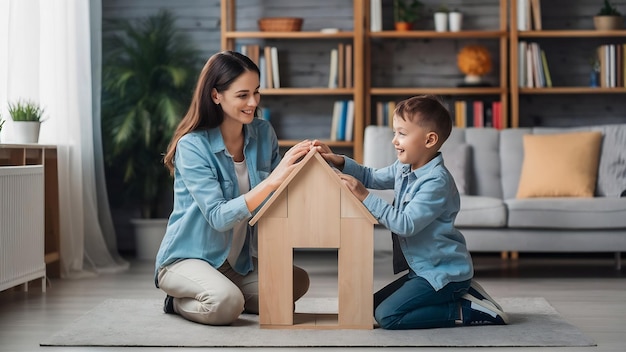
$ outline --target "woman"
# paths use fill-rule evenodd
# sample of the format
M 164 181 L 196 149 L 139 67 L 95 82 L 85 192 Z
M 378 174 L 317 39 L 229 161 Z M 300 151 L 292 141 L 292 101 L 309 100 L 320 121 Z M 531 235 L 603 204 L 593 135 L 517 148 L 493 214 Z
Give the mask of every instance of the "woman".
M 304 141 L 291 148 L 281 160 L 276 135 L 269 122 L 256 118 L 260 97 L 259 90 L 260 70 L 247 56 L 231 51 L 225 51 L 212 56 L 203 68 L 188 111 L 177 127 L 163 161 L 174 177 L 174 204 L 165 235 L 156 258 L 155 284 L 167 294 L 164 306 L 164 312 L 178 314 L 191 321 L 212 325 L 227 325 L 236 320 L 243 311 L 258 314 L 258 273 L 256 267 L 256 229 L 247 225 L 252 214 L 294 169 L 297 161 L 310 150 L 310 141 Z M 300 268 L 294 266 L 294 302 L 305 294 L 309 286 L 308 274 Z

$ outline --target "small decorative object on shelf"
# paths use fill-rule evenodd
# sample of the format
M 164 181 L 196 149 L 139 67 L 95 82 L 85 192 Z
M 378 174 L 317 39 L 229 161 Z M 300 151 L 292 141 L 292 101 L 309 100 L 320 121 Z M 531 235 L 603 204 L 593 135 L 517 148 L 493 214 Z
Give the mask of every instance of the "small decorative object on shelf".
M 435 31 L 438 32 L 446 32 L 448 29 L 448 13 L 449 11 L 447 7 L 448 6 L 442 5 L 434 12 L 434 21 Z
M 303 18 L 289 17 L 275 17 L 273 18 L 262 18 L 258 20 L 258 24 L 260 31 L 273 32 L 296 32 L 301 30 L 303 22 Z
M 604 4 L 603 6 L 596 16 L 593 17 L 595 29 L 600 30 L 612 30 L 621 29 L 623 26 L 624 19 L 622 15 L 608 0 L 604 0 Z
M 448 13 L 448 22 L 449 30 L 452 32 L 458 32 L 461 30 L 462 26 L 462 21 L 463 15 L 461 12 L 456 9 L 454 9 Z
M 465 74 L 465 79 L 461 86 L 483 86 L 488 85 L 482 81 L 481 76 L 482 76 L 490 72 L 492 67 L 492 62 L 490 54 L 487 48 L 481 45 L 474 44 L 472 45 L 467 45 L 461 49 L 457 56 L 457 64 L 461 72 Z
M 423 4 L 418 0 L 394 0 L 393 4 L 394 12 L 394 19 L 395 29 L 398 31 L 404 31 L 411 30 L 415 21 L 419 19 L 421 15 L 421 11 Z

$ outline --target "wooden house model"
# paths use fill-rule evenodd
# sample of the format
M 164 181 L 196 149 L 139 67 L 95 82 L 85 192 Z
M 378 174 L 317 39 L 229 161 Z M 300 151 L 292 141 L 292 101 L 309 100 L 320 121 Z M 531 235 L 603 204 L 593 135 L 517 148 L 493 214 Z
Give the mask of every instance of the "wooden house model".
M 261 328 L 354 329 L 373 329 L 373 226 L 378 222 L 343 183 L 337 174 L 316 150 L 312 150 L 301 160 L 285 182 L 278 188 L 250 221 L 251 226 L 258 222 L 259 319 Z M 297 248 L 322 248 L 338 250 L 338 314 L 295 314 L 293 304 L 293 251 Z

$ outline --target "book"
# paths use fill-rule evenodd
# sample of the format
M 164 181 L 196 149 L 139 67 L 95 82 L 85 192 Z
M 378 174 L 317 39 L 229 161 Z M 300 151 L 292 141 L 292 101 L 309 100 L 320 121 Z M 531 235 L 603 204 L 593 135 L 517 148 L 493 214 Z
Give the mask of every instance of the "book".
M 352 44 L 346 44 L 345 49 L 345 87 L 348 88 L 352 88 L 353 86 L 353 49 Z
M 333 141 L 337 141 L 338 132 L 338 128 L 339 122 L 341 117 L 342 103 L 341 101 L 335 101 L 333 105 L 333 108 L 331 121 L 331 125 L 330 140 Z
M 540 0 L 530 0 L 531 4 L 531 8 L 533 21 L 533 29 L 536 30 L 542 30 L 541 17 L 541 9 Z
M 484 127 L 484 105 L 483 101 L 479 100 L 475 100 L 473 103 L 473 126 L 476 127 Z
M 526 68 L 526 58 L 527 42 L 521 40 L 518 44 L 518 80 L 519 78 L 518 87 L 523 88 L 527 86 Z
M 541 50 L 541 57 L 543 66 L 543 70 L 547 87 L 552 87 L 552 82 L 549 69 L 548 67 L 547 58 L 544 50 Z
M 273 84 L 274 88 L 280 88 L 279 69 L 277 48 L 275 47 L 271 47 L 272 66 Z
M 272 63 L 271 52 L 271 47 L 265 45 L 264 50 L 265 63 L 266 77 L 266 85 L 268 89 L 274 88 L 273 77 L 272 67 L 273 67 Z
M 342 100 L 341 103 L 341 109 L 339 117 L 337 132 L 337 139 L 335 140 L 341 141 L 345 140 L 347 113 L 348 103 L 347 105 L 347 100 Z
M 383 102 L 378 101 L 377 103 L 376 101 L 376 125 L 380 126 L 384 126 L 384 106 Z
M 526 20 L 530 18 L 530 7 L 529 0 L 517 0 L 517 26 L 519 31 L 525 31 L 530 29 L 528 25 L 529 21 Z
M 353 139 L 354 116 L 354 101 L 352 100 L 347 100 L 346 115 L 345 131 L 344 140 L 346 141 L 352 141 Z
M 378 32 L 382 30 L 382 0 L 370 0 L 370 32 Z
M 337 88 L 337 84 L 338 64 L 338 50 L 336 49 L 332 49 L 330 53 L 330 66 L 328 82 L 328 88 Z
M 339 43 L 337 51 L 338 53 L 337 63 L 338 67 L 337 74 L 337 87 L 340 88 L 344 88 L 345 86 L 345 46 L 343 43 Z
M 265 57 L 264 55 L 259 57 L 259 65 L 258 65 L 260 72 L 260 88 L 263 89 L 268 88 L 267 84 L 266 61 Z

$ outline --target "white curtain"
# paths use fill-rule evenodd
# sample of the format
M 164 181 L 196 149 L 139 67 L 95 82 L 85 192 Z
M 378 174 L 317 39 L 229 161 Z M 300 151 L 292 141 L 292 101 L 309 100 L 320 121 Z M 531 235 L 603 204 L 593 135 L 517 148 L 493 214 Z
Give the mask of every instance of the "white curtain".
M 0 111 L 7 121 L 2 132 L 2 142 L 11 143 L 11 122 L 7 112 L 7 102 L 23 98 L 38 101 L 45 110 L 45 120 L 41 126 L 39 143 L 57 145 L 58 162 L 61 247 L 61 277 L 73 278 L 105 272 L 114 272 L 127 269 L 129 264 L 117 254 L 115 236 L 104 185 L 104 177 L 100 128 L 101 0 L 0 0 Z

